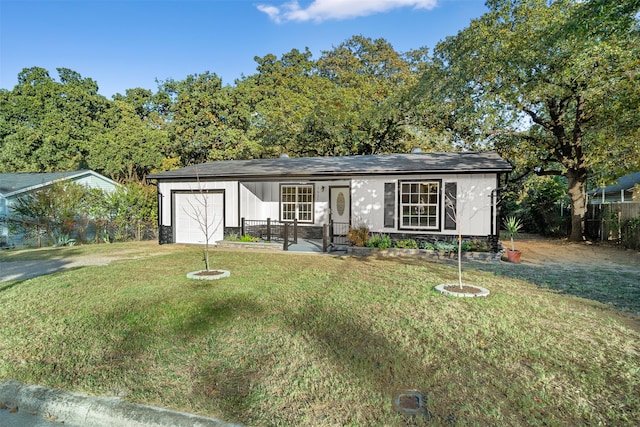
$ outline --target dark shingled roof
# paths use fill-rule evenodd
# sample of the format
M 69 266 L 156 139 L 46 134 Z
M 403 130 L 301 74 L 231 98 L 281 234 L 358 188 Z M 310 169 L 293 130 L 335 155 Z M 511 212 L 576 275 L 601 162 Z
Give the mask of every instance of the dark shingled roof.
M 512 166 L 492 150 L 482 152 L 461 152 L 373 155 L 330 157 L 312 157 L 217 161 L 160 173 L 148 175 L 147 179 L 166 180 L 199 178 L 218 179 L 251 179 L 309 177 L 328 177 L 362 175 L 418 174 L 427 173 L 456 173 L 511 172 Z
M 27 173 L 23 172 L 15 173 L 0 173 L 0 194 L 7 194 L 33 187 L 51 183 L 58 180 L 81 174 L 87 172 L 87 170 L 81 170 L 79 171 L 56 172 L 42 173 Z

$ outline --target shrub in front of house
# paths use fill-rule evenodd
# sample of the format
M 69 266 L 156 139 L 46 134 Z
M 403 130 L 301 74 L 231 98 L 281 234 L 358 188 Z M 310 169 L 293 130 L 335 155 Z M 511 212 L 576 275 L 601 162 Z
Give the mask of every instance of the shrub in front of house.
M 347 235 L 347 240 L 352 244 L 358 247 L 363 247 L 368 243 L 370 231 L 369 228 L 366 224 L 359 224 L 349 228 Z
M 260 242 L 261 240 L 260 238 L 252 236 L 248 234 L 244 234 L 240 239 L 241 242 L 249 243 L 252 242 Z
M 448 253 L 453 252 L 457 252 L 458 248 L 458 246 L 456 242 L 450 241 L 437 241 L 435 244 L 435 250 L 439 252 Z
M 418 249 L 418 245 L 415 239 L 404 239 L 396 242 L 394 246 L 395 248 L 410 249 Z
M 492 252 L 493 248 L 492 244 L 486 239 L 474 239 L 463 242 L 463 250 L 478 252 Z M 465 250 L 465 242 L 467 242 L 469 248 Z
M 391 237 L 387 235 L 383 234 L 375 234 L 367 241 L 366 246 L 371 248 L 386 249 L 391 247 L 392 243 Z
M 426 241 L 422 241 L 419 245 L 419 249 L 433 251 L 436 249 L 434 244 L 430 242 Z

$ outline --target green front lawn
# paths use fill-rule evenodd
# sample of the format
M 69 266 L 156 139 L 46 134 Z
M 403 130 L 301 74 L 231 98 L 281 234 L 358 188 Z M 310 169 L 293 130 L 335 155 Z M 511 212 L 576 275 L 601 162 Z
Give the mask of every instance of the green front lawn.
M 410 421 L 419 425 L 640 425 L 640 333 L 626 326 L 613 309 L 593 301 L 557 294 L 528 282 L 477 270 L 465 269 L 466 281 L 491 289 L 493 295 L 486 299 L 458 299 L 442 296 L 432 289 L 439 283 L 457 281 L 456 265 L 428 261 L 346 258 L 302 254 L 213 251 L 212 267 L 232 270 L 231 278 L 209 282 L 187 280 L 185 273 L 202 268 L 200 249 L 180 246 L 163 247 L 164 254 L 152 255 L 135 244 L 96 246 L 101 251 L 148 253 L 144 258 L 112 262 L 110 266 L 86 267 L 20 282 L 0 283 L 0 382 L 9 379 L 101 395 L 120 395 L 126 400 L 206 415 L 249 425 L 338 425 L 407 425 L 407 421 L 393 411 L 392 400 L 398 390 L 417 389 L 425 393 L 432 418 Z

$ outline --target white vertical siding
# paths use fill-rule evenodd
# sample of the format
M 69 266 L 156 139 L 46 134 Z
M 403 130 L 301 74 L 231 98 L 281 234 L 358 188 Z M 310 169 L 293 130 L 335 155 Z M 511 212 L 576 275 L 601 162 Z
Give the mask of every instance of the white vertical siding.
M 172 209 L 179 209 L 179 207 L 172 206 L 172 202 L 171 191 L 197 191 L 201 188 L 204 190 L 224 190 L 225 194 L 224 202 L 225 206 L 225 226 L 230 227 L 239 227 L 238 210 L 238 181 L 210 182 L 203 181 L 199 184 L 195 182 L 163 182 L 159 183 L 159 191 L 161 195 L 161 224 L 167 226 L 172 224 Z
M 382 231 L 384 227 L 384 184 L 390 180 L 382 178 L 360 178 L 352 180 L 351 194 L 352 214 L 352 225 L 366 224 L 371 231 Z
M 264 220 L 268 218 L 275 219 L 279 219 L 279 183 L 275 182 L 244 182 L 240 184 L 241 191 L 240 198 L 240 216 L 250 220 Z
M 457 198 L 456 202 L 458 213 L 460 219 L 461 233 L 465 235 L 491 235 L 491 193 L 496 185 L 496 179 L 494 175 L 488 174 L 475 174 L 473 175 L 456 175 L 454 179 L 447 177 L 445 182 L 457 181 Z
M 240 216 L 251 220 L 280 219 L 280 184 L 314 184 L 314 225 L 319 226 L 329 222 L 329 186 L 351 186 L 351 224 L 365 223 L 372 231 L 390 233 L 398 232 L 452 235 L 456 231 L 443 229 L 444 209 L 440 209 L 440 231 L 422 230 L 402 230 L 398 228 L 398 202 L 396 197 L 394 213 L 395 222 L 393 227 L 384 227 L 384 201 L 385 183 L 397 183 L 404 180 L 417 181 L 437 180 L 441 182 L 441 190 L 447 182 L 455 182 L 457 186 L 457 206 L 459 210 L 462 235 L 491 235 L 491 191 L 496 187 L 496 174 L 443 174 L 437 175 L 402 176 L 396 175 L 373 177 L 355 177 L 351 179 L 319 181 L 304 180 L 292 181 L 277 181 L 241 182 L 235 181 L 205 182 L 201 183 L 203 189 L 225 189 L 225 227 L 238 227 Z M 197 183 L 174 183 L 161 182 L 159 186 L 162 197 L 162 225 L 171 225 L 171 190 L 188 190 L 195 191 L 199 188 Z
M 314 185 L 314 220 L 313 225 L 321 226 L 329 221 L 329 186 L 349 186 L 349 180 L 342 180 L 340 181 L 293 181 L 271 182 L 245 182 L 241 183 L 241 216 L 250 219 L 264 219 L 269 218 L 277 220 L 280 218 L 280 188 L 281 184 L 310 184 Z
M 329 223 L 329 186 L 338 186 L 342 183 L 332 182 L 315 182 L 314 199 L 314 225 L 321 226 Z M 348 181 L 347 183 L 344 185 L 348 185 Z
M 446 182 L 453 182 L 457 183 L 457 207 L 459 212 L 462 235 L 491 235 L 491 192 L 496 186 L 496 174 L 445 174 L 441 175 L 398 176 L 374 177 L 376 178 L 359 177 L 352 179 L 352 223 L 365 223 L 373 232 L 409 232 L 433 234 L 452 234 L 456 231 L 443 229 L 443 219 L 442 208 L 440 212 L 441 231 L 434 231 L 426 230 L 422 231 L 402 230 L 398 229 L 398 208 L 396 199 L 394 212 L 395 224 L 393 228 L 384 228 L 384 183 L 397 183 L 404 180 L 417 181 L 440 180 L 443 189 Z
M 260 197 L 263 191 L 261 183 L 241 183 L 239 196 L 240 202 L 240 217 L 250 220 L 257 220 L 262 219 L 262 204 Z

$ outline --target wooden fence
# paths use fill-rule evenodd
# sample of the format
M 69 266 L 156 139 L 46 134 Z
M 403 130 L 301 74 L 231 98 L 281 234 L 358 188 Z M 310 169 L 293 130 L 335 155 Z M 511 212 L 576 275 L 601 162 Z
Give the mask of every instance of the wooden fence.
M 617 202 L 619 203 L 596 204 L 589 204 L 587 208 L 587 213 L 585 221 L 585 229 L 587 237 L 594 240 L 601 241 L 612 241 L 630 249 L 640 249 L 640 202 Z

